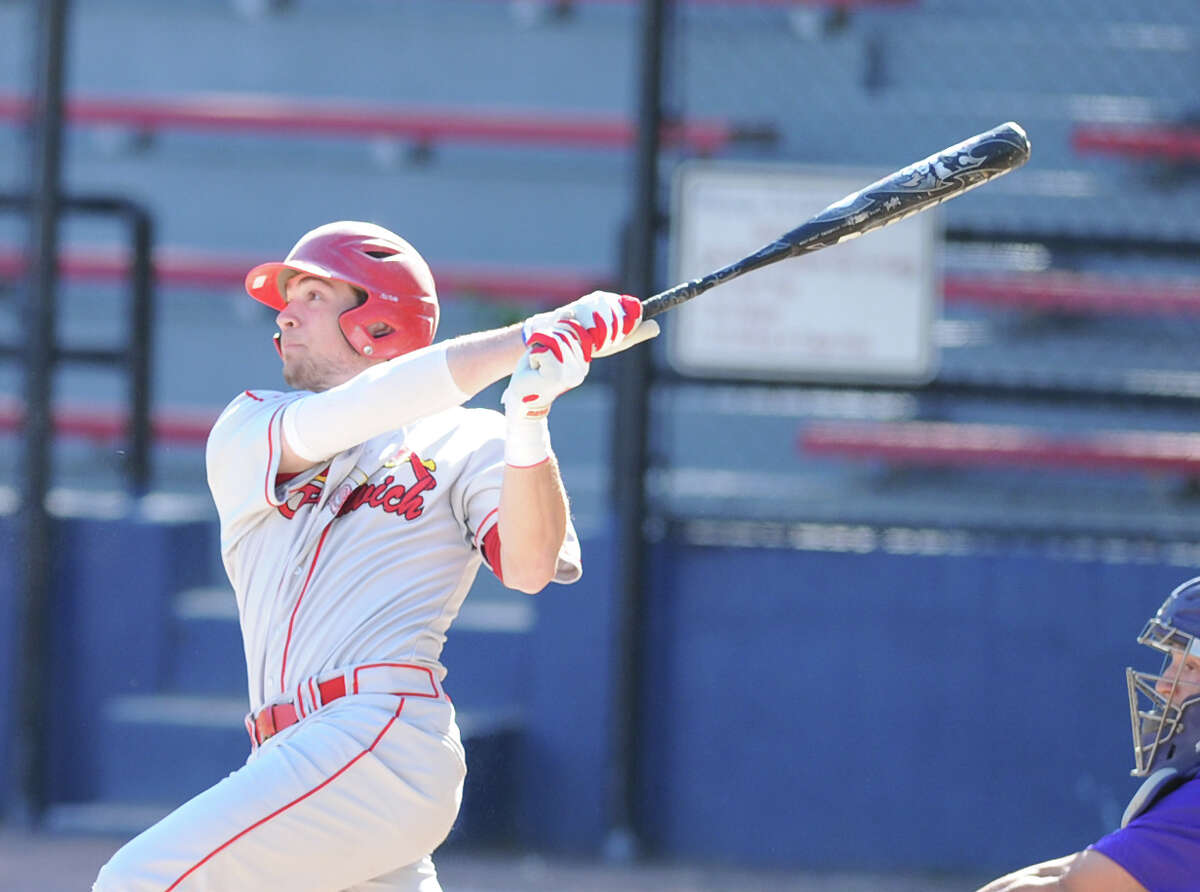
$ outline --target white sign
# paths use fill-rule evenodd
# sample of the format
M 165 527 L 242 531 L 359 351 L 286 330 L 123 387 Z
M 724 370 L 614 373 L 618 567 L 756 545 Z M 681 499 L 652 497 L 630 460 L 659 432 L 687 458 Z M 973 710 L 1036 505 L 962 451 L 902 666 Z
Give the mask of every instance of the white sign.
M 937 367 L 931 331 L 940 306 L 935 278 L 936 212 L 929 211 L 838 245 L 750 272 L 673 310 L 668 324 L 668 360 L 681 374 L 766 379 L 841 382 L 919 383 L 932 379 Z M 771 242 L 837 200 L 878 179 L 880 172 L 692 162 L 682 165 L 674 182 L 674 211 L 671 235 L 672 283 L 698 278 Z

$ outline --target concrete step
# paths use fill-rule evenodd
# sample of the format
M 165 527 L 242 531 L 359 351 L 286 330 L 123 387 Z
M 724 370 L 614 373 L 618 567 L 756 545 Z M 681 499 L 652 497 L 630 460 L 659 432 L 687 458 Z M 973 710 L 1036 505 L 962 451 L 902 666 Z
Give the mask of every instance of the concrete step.
M 109 800 L 99 800 L 90 802 L 57 803 L 47 809 L 44 819 L 44 828 L 50 832 L 131 838 L 167 815 L 175 805 L 162 802 L 156 803 L 137 803 Z
M 191 588 L 179 593 L 174 600 L 171 631 L 172 641 L 166 688 L 183 693 L 242 695 L 247 689 L 244 653 L 233 592 L 226 586 Z
M 231 699 L 172 696 L 122 698 L 105 711 L 115 734 L 104 734 L 98 742 L 105 751 L 102 766 L 102 792 L 95 801 L 54 803 L 45 813 L 46 830 L 130 838 L 145 830 L 187 799 L 215 783 L 240 764 L 245 754 L 245 735 L 237 721 L 237 744 L 217 726 L 241 706 Z M 467 846 L 500 845 L 515 842 L 518 832 L 517 815 L 522 717 L 517 709 L 459 711 L 458 720 L 467 753 L 469 769 L 459 816 L 447 844 Z M 229 753 L 214 753 L 214 744 L 228 745 Z
M 245 696 L 207 696 L 195 694 L 154 694 L 117 697 L 105 704 L 103 716 L 96 739 L 97 791 L 99 798 L 130 802 L 182 802 L 213 784 L 243 764 L 250 748 L 242 719 L 248 709 Z

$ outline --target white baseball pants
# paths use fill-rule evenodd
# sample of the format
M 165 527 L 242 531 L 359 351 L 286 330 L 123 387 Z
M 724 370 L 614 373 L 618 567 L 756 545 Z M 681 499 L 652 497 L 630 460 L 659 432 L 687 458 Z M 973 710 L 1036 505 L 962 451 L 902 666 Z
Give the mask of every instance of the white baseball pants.
M 93 892 L 257 892 L 280 889 L 317 892 L 404 890 L 408 892 L 441 892 L 430 854 L 448 835 L 459 809 L 466 768 L 453 708 L 443 694 L 435 700 L 378 693 L 342 697 L 265 741 L 242 768 L 188 802 L 122 847 L 100 871 Z

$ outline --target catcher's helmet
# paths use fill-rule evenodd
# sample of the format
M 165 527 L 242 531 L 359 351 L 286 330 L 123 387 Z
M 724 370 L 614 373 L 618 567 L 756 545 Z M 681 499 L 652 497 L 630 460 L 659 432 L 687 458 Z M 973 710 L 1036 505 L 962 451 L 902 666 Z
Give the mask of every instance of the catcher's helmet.
M 279 311 L 286 307 L 285 284 L 293 275 L 306 274 L 342 281 L 366 293 L 365 301 L 341 314 L 339 324 L 350 345 L 359 353 L 377 359 L 388 359 L 432 344 L 439 317 L 439 308 L 432 274 L 422 257 L 408 242 L 388 230 L 367 222 L 341 221 L 320 226 L 301 237 L 284 261 L 259 264 L 246 275 L 245 286 L 250 296 Z M 371 334 L 378 322 L 388 327 L 380 334 Z
M 1144 673 L 1127 668 L 1127 675 L 1136 763 L 1132 775 L 1145 776 L 1162 768 L 1174 768 L 1182 774 L 1200 765 L 1200 694 L 1193 689 L 1176 694 L 1186 665 L 1184 655 L 1200 657 L 1200 576 L 1181 584 L 1172 592 L 1138 637 L 1138 642 L 1166 654 L 1159 674 Z

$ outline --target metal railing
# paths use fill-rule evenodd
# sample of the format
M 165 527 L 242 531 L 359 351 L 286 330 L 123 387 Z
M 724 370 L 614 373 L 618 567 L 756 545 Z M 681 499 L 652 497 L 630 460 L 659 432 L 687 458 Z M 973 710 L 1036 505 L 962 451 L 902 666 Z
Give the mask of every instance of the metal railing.
M 153 221 L 147 209 L 127 199 L 113 196 L 87 195 L 60 198 L 63 211 L 95 216 L 114 217 L 126 225 L 129 241 L 127 328 L 125 343 L 109 347 L 70 347 L 60 344 L 54 332 L 51 354 L 47 359 L 51 366 L 67 363 L 117 368 L 125 371 L 128 400 L 126 475 L 131 492 L 141 494 L 147 490 L 152 476 L 150 423 L 154 273 L 152 260 L 153 248 Z M 0 210 L 27 214 L 33 199 L 27 194 L 0 193 Z M 25 350 L 22 343 L 0 343 L 0 359 L 21 359 Z

